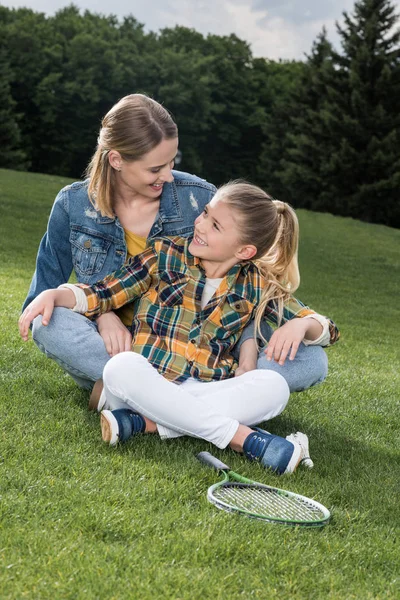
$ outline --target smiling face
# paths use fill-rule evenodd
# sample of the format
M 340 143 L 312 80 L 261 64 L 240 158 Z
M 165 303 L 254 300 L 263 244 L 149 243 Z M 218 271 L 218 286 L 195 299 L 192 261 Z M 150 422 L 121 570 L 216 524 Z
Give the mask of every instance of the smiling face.
M 232 209 L 220 198 L 217 193 L 211 201 L 205 208 L 202 214 L 195 220 L 194 235 L 193 239 L 189 246 L 189 250 L 193 256 L 200 258 L 208 277 L 223 277 L 231 267 L 242 261 L 251 259 L 257 251 L 254 245 L 245 244 L 241 243 L 241 234 L 238 222 Z
M 118 152 L 112 150 L 109 154 L 109 160 L 111 165 L 115 170 L 117 192 L 143 196 L 150 199 L 158 198 L 162 192 L 164 183 L 173 181 L 173 176 L 171 171 L 174 165 L 174 161 L 178 148 L 178 138 L 164 139 L 154 148 L 143 156 L 141 159 L 133 161 L 125 161 Z

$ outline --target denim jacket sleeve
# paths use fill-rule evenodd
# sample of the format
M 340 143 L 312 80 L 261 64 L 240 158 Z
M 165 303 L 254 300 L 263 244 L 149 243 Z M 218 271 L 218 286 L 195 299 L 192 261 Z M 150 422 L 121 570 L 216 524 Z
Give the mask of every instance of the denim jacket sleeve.
M 65 206 L 66 200 L 65 193 L 65 188 L 58 193 L 52 208 L 49 219 L 47 230 L 40 243 L 36 261 L 36 267 L 25 302 L 24 301 L 23 309 L 40 293 L 44 290 L 57 287 L 61 284 L 67 282 L 71 274 L 73 268 L 71 252 L 71 247 L 69 239 L 69 217 Z

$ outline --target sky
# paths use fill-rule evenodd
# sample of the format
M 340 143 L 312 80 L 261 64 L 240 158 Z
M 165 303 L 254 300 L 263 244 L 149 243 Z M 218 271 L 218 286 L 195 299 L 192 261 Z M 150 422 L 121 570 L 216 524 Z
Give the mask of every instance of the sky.
M 145 31 L 157 31 L 163 28 L 179 25 L 194 29 L 205 35 L 209 33 L 220 35 L 228 35 L 233 33 L 250 44 L 254 56 L 272 59 L 301 60 L 310 52 L 313 42 L 324 25 L 327 29 L 329 40 L 340 50 L 339 38 L 336 31 L 335 22 L 343 23 L 343 11 L 352 13 L 355 0 L 155 0 L 115 0 L 111 3 L 107 0 L 75 0 L 74 4 L 81 9 L 108 15 L 113 14 L 121 18 L 130 14 L 145 26 Z M 0 0 L 3 6 L 18 8 L 24 6 L 50 15 L 71 2 L 67 0 Z M 392 4 L 397 6 L 400 14 L 400 0 L 393 0 Z

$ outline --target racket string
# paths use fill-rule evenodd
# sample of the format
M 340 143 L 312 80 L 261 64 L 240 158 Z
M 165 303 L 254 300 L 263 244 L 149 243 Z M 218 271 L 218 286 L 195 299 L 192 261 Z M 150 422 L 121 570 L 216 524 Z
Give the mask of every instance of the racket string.
M 263 488 L 252 485 L 247 485 L 229 482 L 215 490 L 213 494 L 215 499 L 222 502 L 230 507 L 230 508 L 266 516 L 273 518 L 292 521 L 318 521 L 324 516 L 322 511 L 310 502 L 306 502 L 303 498 L 287 496 L 279 493 L 273 489 Z

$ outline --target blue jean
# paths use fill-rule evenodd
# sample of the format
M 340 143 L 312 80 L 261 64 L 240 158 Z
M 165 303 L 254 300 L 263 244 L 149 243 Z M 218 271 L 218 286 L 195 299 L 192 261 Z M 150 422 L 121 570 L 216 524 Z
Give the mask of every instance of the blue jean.
M 59 307 L 54 309 L 50 323 L 46 326 L 42 326 L 41 315 L 33 321 L 32 335 L 35 342 L 41 351 L 67 371 L 80 387 L 91 389 L 94 382 L 102 377 L 104 367 L 110 358 L 103 341 L 98 332 L 96 323 L 79 314 L 67 309 Z M 301 344 L 294 361 L 286 360 L 283 367 L 273 360 L 268 362 L 262 349 L 259 355 L 257 368 L 275 371 L 284 377 L 288 384 L 291 392 L 304 390 L 314 385 L 322 382 L 326 378 L 328 370 L 328 362 L 324 350 L 318 346 L 307 346 Z M 268 335 L 263 331 L 264 336 L 269 339 Z M 269 335 L 273 334 L 271 327 Z

